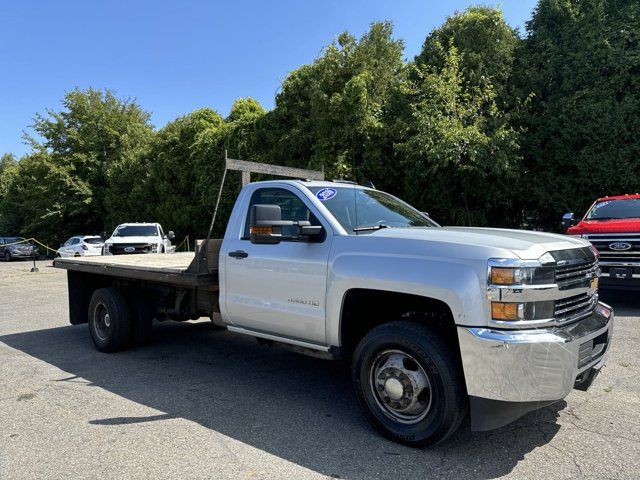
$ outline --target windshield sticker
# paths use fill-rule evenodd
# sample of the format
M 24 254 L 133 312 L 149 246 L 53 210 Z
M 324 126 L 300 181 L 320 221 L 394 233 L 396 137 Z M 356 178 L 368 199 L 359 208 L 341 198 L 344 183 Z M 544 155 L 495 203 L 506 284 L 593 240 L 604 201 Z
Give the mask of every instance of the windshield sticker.
M 323 188 L 316 193 L 316 197 L 321 201 L 325 201 L 330 199 L 334 197 L 337 193 L 337 190 L 332 188 Z

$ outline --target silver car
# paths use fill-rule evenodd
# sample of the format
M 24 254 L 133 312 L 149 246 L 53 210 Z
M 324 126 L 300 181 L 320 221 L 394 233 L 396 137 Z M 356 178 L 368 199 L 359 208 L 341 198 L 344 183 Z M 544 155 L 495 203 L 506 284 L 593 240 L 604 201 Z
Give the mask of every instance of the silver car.
M 39 259 L 39 252 L 32 242 L 26 240 L 25 238 L 12 236 L 13 237 L 0 237 L 0 258 L 6 261 L 11 261 L 15 259 Z

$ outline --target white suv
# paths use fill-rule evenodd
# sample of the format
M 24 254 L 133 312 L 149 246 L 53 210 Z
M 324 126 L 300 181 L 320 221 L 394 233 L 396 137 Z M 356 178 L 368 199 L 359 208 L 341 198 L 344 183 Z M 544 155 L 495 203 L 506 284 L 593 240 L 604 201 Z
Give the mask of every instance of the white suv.
M 75 236 L 68 239 L 65 243 L 60 245 L 60 247 L 56 252 L 56 257 L 68 257 L 91 256 L 102 255 L 103 240 L 98 236 Z
M 167 253 L 172 252 L 175 247 L 172 247 L 171 240 L 175 238 L 174 232 L 170 231 L 165 235 L 163 231 L 162 226 L 158 223 L 126 223 L 118 226 L 114 231 L 111 237 L 105 241 L 103 249 L 103 255 L 111 255 L 145 253 Z

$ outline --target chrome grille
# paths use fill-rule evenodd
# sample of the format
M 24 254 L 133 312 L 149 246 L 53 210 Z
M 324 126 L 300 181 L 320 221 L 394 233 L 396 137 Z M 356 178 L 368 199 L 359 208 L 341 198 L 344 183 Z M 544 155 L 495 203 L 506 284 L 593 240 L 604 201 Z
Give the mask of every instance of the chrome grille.
M 598 297 L 597 293 L 585 293 L 555 301 L 555 311 L 554 315 L 557 321 L 563 323 L 565 322 L 578 320 L 591 314 L 598 301 Z
M 598 251 L 600 255 L 600 261 L 606 264 L 606 262 L 623 263 L 640 263 L 640 234 L 636 233 L 609 233 L 605 234 L 592 234 L 584 235 L 584 238 L 590 241 Z M 616 244 L 628 244 L 629 248 L 622 250 L 611 247 Z
M 115 255 L 126 254 L 130 254 L 149 253 L 153 251 L 153 245 L 148 244 L 144 243 L 130 243 L 128 244 L 113 244 L 109 245 L 109 250 L 111 254 Z M 134 249 L 128 252 L 127 249 Z
M 581 263 L 557 267 L 555 273 L 556 283 L 561 287 L 574 286 L 574 284 L 581 283 L 588 284 L 592 278 L 598 275 L 598 260 L 592 260 Z
M 591 251 L 586 252 L 583 250 L 584 256 L 571 255 L 564 261 L 558 261 L 558 265 L 555 270 L 555 277 L 556 283 L 561 291 L 565 290 L 570 296 L 555 301 L 554 308 L 554 317 L 557 323 L 565 323 L 579 320 L 590 315 L 597 305 L 598 301 L 597 289 L 593 283 L 601 273 L 598 260 Z

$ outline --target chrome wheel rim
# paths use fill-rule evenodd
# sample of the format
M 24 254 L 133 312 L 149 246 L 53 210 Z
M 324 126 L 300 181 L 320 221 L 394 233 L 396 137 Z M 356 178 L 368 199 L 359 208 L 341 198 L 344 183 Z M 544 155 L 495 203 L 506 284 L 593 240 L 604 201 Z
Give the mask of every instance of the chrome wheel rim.
M 107 309 L 105 305 L 101 303 L 96 305 L 94 312 L 94 330 L 96 334 L 100 340 L 107 340 L 109 331 L 111 327 L 112 323 L 110 316 Z
M 415 424 L 424 419 L 431 409 L 432 399 L 432 391 L 429 378 L 424 369 L 414 357 L 406 352 L 398 350 L 385 350 L 378 353 L 372 363 L 369 377 L 371 390 L 378 405 L 385 414 L 393 420 L 405 424 Z

